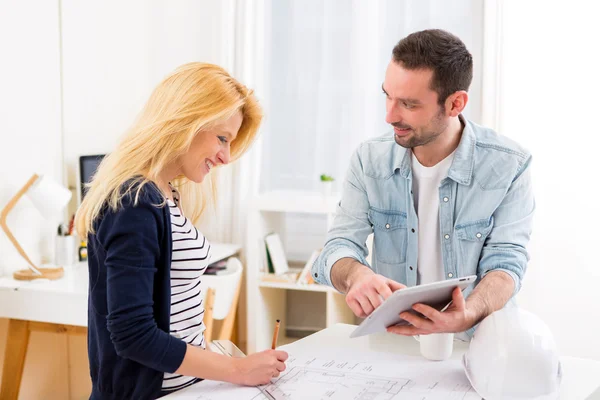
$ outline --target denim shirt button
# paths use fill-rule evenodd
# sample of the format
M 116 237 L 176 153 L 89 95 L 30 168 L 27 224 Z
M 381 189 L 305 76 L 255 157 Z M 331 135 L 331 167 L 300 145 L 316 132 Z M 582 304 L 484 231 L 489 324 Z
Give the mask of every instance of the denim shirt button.
M 476 235 L 477 238 L 481 238 L 482 236 L 482 234 L 478 232 Z
M 452 273 L 448 273 L 448 277 L 451 278 L 453 277 L 453 274 Z
M 444 202 L 448 202 L 449 200 L 449 198 L 448 197 L 444 197 L 443 200 Z
M 390 228 L 390 224 L 388 222 L 385 226 L 386 229 L 389 229 Z
M 450 235 L 449 234 L 445 234 L 444 237 L 445 239 L 449 239 L 450 237 Z

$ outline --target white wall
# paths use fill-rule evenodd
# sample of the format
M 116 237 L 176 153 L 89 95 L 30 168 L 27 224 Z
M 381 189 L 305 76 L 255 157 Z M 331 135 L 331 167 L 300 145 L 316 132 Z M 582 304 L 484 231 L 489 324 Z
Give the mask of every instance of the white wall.
M 62 144 L 60 109 L 59 1 L 33 0 L 18 2 L 0 2 L 0 150 L 0 210 L 33 173 L 44 173 L 60 183 L 63 178 Z M 68 343 L 79 343 L 77 350 L 85 351 L 85 343 L 80 340 L 50 333 L 32 333 L 21 386 L 20 399 L 59 398 L 83 398 L 90 393 L 85 387 L 80 391 L 74 382 L 79 378 L 85 378 L 85 368 L 69 374 L 69 366 L 85 365 L 69 358 Z M 26 196 L 18 204 L 9 217 L 8 223 L 12 231 L 34 262 L 51 261 L 53 254 L 52 242 L 57 227 L 42 218 Z M 0 230 L 0 273 L 9 275 L 15 270 L 28 267 L 26 263 L 19 255 L 4 234 Z M 7 321 L 0 318 L 0 371 L 3 363 L 7 333 Z
M 62 160 L 60 104 L 59 8 L 57 1 L 32 0 L 20 2 L 0 2 L 0 106 L 0 209 L 4 207 L 12 196 L 22 187 L 33 173 L 46 174 L 57 181 L 62 182 Z M 8 226 L 34 262 L 47 261 L 52 255 L 52 240 L 57 227 L 45 220 L 27 198 L 23 198 L 9 216 Z M 4 233 L 0 231 L 0 273 L 8 274 L 15 270 L 27 267 L 27 263 L 18 254 Z
M 123 132 L 132 121 L 153 87 L 171 70 L 183 63 L 193 61 L 213 62 L 230 69 L 232 65 L 233 43 L 233 0 L 219 1 L 127 1 L 80 2 L 73 0 L 0 1 L 0 210 L 34 172 L 47 174 L 56 180 L 76 188 L 76 164 L 78 155 L 110 152 Z M 85 337 L 34 332 L 31 337 L 21 388 L 20 399 L 83 399 L 89 397 L 90 385 Z M 57 227 L 43 220 L 25 197 L 10 216 L 8 222 L 14 234 L 34 261 L 52 261 L 52 242 Z M 0 231 L 0 276 L 27 266 L 4 234 Z M 2 368 L 7 332 L 7 321 L 0 318 L 0 374 Z M 74 211 L 77 203 L 73 199 L 70 209 Z M 61 110 L 61 88 L 64 101 Z M 61 84 L 61 53 L 63 63 Z
M 153 89 L 171 70 L 184 63 L 195 61 L 212 62 L 228 68 L 232 65 L 233 43 L 233 30 L 229 21 L 233 18 L 232 1 L 190 0 L 173 2 L 136 0 L 124 2 L 120 1 L 82 2 L 75 0 L 62 0 L 64 119 L 64 148 L 69 184 L 73 189 L 77 184 L 76 167 L 79 155 L 107 153 L 113 149 L 121 136 L 131 124 Z
M 600 310 L 600 261 L 598 257 L 598 229 L 600 222 L 598 211 L 598 154 L 600 143 L 598 119 L 600 84 L 598 77 L 597 57 L 600 28 L 597 22 L 598 7 L 594 2 L 572 1 L 566 7 L 563 3 L 537 0 L 525 2 L 504 2 L 504 22 L 500 128 L 503 133 L 519 141 L 533 153 L 532 171 L 537 208 L 531 245 L 531 259 L 519 299 L 521 306 L 535 312 L 548 323 L 555 334 L 563 354 L 600 359 Z

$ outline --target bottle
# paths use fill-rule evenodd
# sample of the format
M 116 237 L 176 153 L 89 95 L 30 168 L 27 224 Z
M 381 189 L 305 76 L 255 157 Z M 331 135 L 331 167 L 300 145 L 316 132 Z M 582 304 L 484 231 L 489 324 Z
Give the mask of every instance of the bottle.
M 79 247 L 78 252 L 79 256 L 79 260 L 80 262 L 87 261 L 87 244 L 85 240 L 82 240 Z

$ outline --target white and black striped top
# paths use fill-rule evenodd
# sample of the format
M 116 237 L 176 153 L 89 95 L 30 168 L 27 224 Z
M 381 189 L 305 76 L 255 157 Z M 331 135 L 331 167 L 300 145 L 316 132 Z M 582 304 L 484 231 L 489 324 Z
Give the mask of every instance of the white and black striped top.
M 172 187 L 174 201 L 167 200 L 171 218 L 172 241 L 171 286 L 170 334 L 181 339 L 187 343 L 205 348 L 204 334 L 205 326 L 203 322 L 204 311 L 203 296 L 201 289 L 201 277 L 209 263 L 211 251 L 209 242 L 181 212 L 179 193 Z M 162 391 L 172 391 L 181 389 L 199 381 L 199 379 L 165 372 L 162 385 Z

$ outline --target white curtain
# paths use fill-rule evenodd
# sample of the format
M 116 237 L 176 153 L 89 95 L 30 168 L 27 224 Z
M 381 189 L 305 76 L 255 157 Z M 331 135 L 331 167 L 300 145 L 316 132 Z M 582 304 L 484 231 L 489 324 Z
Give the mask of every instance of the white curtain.
M 216 242 L 232 243 L 244 246 L 248 200 L 258 193 L 259 163 L 261 148 L 261 134 L 248 153 L 236 162 L 218 169 L 217 200 L 214 209 L 208 209 L 199 225 L 204 232 L 209 232 L 212 240 Z M 253 90 L 263 104 L 264 76 L 261 56 L 264 31 L 264 2 L 260 0 L 245 1 L 241 0 L 227 0 L 220 3 L 223 10 L 223 24 L 221 45 L 226 48 L 223 65 L 234 77 Z
M 380 0 L 374 1 L 326 0 L 273 0 L 266 3 L 267 12 L 266 21 L 268 33 L 265 37 L 265 59 L 267 120 L 265 124 L 261 173 L 261 190 L 291 189 L 318 190 L 318 176 L 323 173 L 335 176 L 337 189 L 343 178 L 351 155 L 361 141 L 386 133 L 389 128 L 384 121 L 385 105 L 381 87 L 393 47 L 403 37 L 412 32 L 428 28 L 446 29 L 462 39 L 474 56 L 475 76 L 470 92 L 471 97 L 465 115 L 479 123 L 481 117 L 481 89 L 483 22 L 483 2 L 476 0 L 440 1 Z
M 248 153 L 235 163 L 219 168 L 217 190 L 218 198 L 214 208 L 205 213 L 199 225 L 203 232 L 215 242 L 230 243 L 245 246 L 249 200 L 258 194 L 258 188 L 262 138 L 260 134 Z M 222 66 L 228 70 L 234 77 L 253 90 L 264 107 L 264 76 L 263 55 L 265 9 L 263 0 L 226 0 L 221 3 L 225 16 L 223 20 L 223 39 L 220 44 L 226 47 L 226 58 Z M 245 284 L 242 284 L 238 310 L 238 341 L 246 342 L 246 296 Z M 240 256 L 245 268 L 257 268 L 253 265 L 247 265 L 243 251 Z

